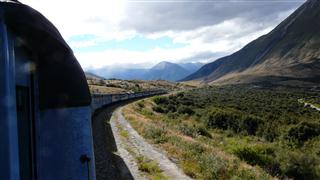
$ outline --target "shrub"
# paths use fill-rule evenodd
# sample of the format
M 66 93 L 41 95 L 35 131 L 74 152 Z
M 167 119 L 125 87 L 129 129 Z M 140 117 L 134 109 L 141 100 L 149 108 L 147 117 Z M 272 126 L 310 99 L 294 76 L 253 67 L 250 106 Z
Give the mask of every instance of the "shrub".
M 314 179 L 318 179 L 320 178 L 319 169 L 319 161 L 312 155 L 299 152 L 289 152 L 287 151 L 280 154 L 279 159 L 278 161 L 281 162 L 281 167 L 283 174 L 284 175 L 290 178 L 305 180 Z
M 149 139 L 153 140 L 154 142 L 158 144 L 167 142 L 168 141 L 167 132 L 162 126 L 162 128 L 158 128 L 151 126 L 150 126 L 145 129 L 145 133 L 144 133 L 146 138 Z
M 239 127 L 238 123 L 238 119 L 240 118 L 237 114 L 230 112 L 218 110 L 210 113 L 208 118 L 207 121 L 207 126 L 211 128 L 216 128 L 225 130 L 230 129 L 234 129 L 232 130 L 238 131 Z
M 227 174 L 227 165 L 225 161 L 226 160 L 224 160 L 212 153 L 202 153 L 197 156 L 197 160 L 199 164 L 200 171 L 204 179 L 223 179 L 223 176 Z
M 212 138 L 211 134 L 203 127 L 201 126 L 194 126 L 192 127 L 187 125 L 183 125 L 179 127 L 179 130 L 184 134 L 191 137 L 195 137 L 200 135 L 203 136 L 210 138 Z
M 167 109 L 167 112 L 176 112 L 177 110 L 175 106 L 171 104 L 169 104 L 166 109 Z
M 155 96 L 153 99 L 154 102 L 159 105 L 162 104 L 168 104 L 168 98 L 164 96 Z
M 141 101 L 140 100 L 137 104 L 139 108 L 144 108 L 145 106 L 143 102 Z
M 140 170 L 147 173 L 151 174 L 155 174 L 160 173 L 162 172 L 156 161 L 150 160 L 147 158 L 143 156 L 139 156 L 138 158 L 137 156 L 138 166 L 139 170 Z
M 153 105 L 152 110 L 159 113 L 166 113 L 166 110 L 160 106 L 154 106 Z
M 217 109 L 210 113 L 207 119 L 207 126 L 211 128 L 216 128 L 224 130 L 232 130 L 237 133 L 239 132 L 243 132 L 250 135 L 255 135 L 259 127 L 260 123 L 262 123 L 262 122 L 258 117 L 252 116 L 242 115 L 236 112 Z
M 249 135 L 255 135 L 257 130 L 258 130 L 259 124 L 263 122 L 258 118 L 253 116 L 245 116 L 242 121 L 242 126 L 241 128 L 246 131 Z
M 273 175 L 276 175 L 280 173 L 280 166 L 277 162 L 272 156 L 273 156 L 273 151 L 272 149 L 257 147 L 244 147 L 242 148 L 237 148 L 232 152 L 235 154 L 242 160 L 246 161 L 248 164 L 253 165 L 258 165 L 265 169 L 268 172 Z
M 212 138 L 212 135 L 208 132 L 206 128 L 202 127 L 200 127 L 197 129 L 197 133 L 200 135 L 210 138 Z
M 303 142 L 308 140 L 312 138 L 320 135 L 320 124 L 318 123 L 307 122 L 303 122 L 289 129 L 287 136 L 290 139 L 294 141 L 298 141 L 299 143 L 303 143 Z
M 185 97 L 184 97 L 180 99 L 180 103 L 187 106 L 194 105 L 194 104 L 193 100 Z
M 196 137 L 198 135 L 197 133 L 197 129 L 196 131 L 195 127 L 191 127 L 186 125 L 183 125 L 179 127 L 179 130 L 185 135 L 192 137 Z
M 179 107 L 177 111 L 178 113 L 182 114 L 186 114 L 190 115 L 194 114 L 194 112 L 190 107 L 182 105 L 182 106 Z

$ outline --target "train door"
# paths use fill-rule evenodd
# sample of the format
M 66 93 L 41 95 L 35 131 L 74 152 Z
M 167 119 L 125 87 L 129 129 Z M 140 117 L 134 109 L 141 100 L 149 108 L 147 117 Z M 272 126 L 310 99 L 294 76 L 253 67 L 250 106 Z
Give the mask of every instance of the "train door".
M 18 134 L 19 149 L 20 179 L 23 180 L 31 180 L 36 179 L 35 162 L 35 128 L 34 124 L 35 120 L 34 95 L 34 89 L 33 76 L 32 69 L 33 69 L 30 56 L 25 49 L 21 48 L 15 48 L 15 70 L 16 92 L 16 108 L 17 112 Z

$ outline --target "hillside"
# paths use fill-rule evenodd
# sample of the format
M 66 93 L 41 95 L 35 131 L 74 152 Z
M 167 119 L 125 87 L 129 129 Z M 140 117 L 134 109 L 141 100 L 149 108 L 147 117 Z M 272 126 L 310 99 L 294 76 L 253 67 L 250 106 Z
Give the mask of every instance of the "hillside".
M 319 102 L 320 92 L 308 92 L 303 89 L 283 87 L 265 88 L 254 85 L 230 85 L 228 86 L 214 86 L 186 91 L 164 96 L 159 96 L 139 101 L 124 108 L 124 115 L 134 128 L 145 138 L 167 153 L 170 158 L 175 160 L 180 168 L 188 175 L 195 179 L 296 179 L 307 180 L 320 178 L 319 170 L 320 164 L 319 148 L 320 142 L 320 113 L 316 110 L 297 100 L 302 98 L 310 102 Z
M 89 85 L 90 91 L 91 93 L 104 94 L 124 93 L 133 92 L 145 91 L 157 89 L 164 89 L 170 91 L 174 91 L 185 90 L 193 88 L 195 88 L 195 86 L 189 85 L 182 83 L 178 83 L 166 81 L 158 80 L 151 81 L 139 80 L 120 80 L 116 79 L 112 80 L 106 80 L 94 74 L 90 73 L 86 73 L 88 85 Z
M 200 69 L 204 64 L 200 62 L 196 62 L 194 63 L 181 63 L 177 64 L 179 65 L 183 68 L 190 72 L 191 73 L 193 73 Z
M 305 85 L 319 84 L 320 80 L 320 35 L 319 31 L 320 27 L 320 1 L 316 0 L 309 0 L 273 30 L 269 33 L 255 40 L 237 52 L 229 56 L 221 58 L 211 63 L 205 65 L 196 72 L 182 80 L 187 81 L 195 80 L 203 83 L 218 84 L 249 83 L 250 82 L 267 82 L 293 84 L 297 85 L 301 83 Z

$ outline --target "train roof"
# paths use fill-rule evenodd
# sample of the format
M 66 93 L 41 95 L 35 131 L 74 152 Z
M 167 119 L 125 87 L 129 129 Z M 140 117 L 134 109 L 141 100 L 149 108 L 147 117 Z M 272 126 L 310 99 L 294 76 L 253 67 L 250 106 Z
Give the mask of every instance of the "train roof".
M 11 34 L 30 51 L 34 58 L 38 74 L 40 109 L 46 109 L 64 107 L 85 106 L 91 104 L 91 98 L 85 75 L 80 65 L 73 54 L 73 52 L 54 25 L 41 14 L 29 6 L 15 2 L 0 2 L 0 17 L 6 24 Z

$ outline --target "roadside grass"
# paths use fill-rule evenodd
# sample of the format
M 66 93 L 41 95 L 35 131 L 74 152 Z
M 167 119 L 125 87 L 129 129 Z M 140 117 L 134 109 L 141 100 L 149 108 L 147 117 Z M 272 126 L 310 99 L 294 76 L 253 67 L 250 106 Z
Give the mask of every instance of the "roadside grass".
M 151 160 L 144 156 L 139 156 L 135 159 L 137 160 L 139 170 L 148 174 L 149 178 L 153 180 L 167 180 L 168 178 L 162 174 L 162 171 L 159 166 L 157 162 L 153 160 Z
M 128 138 L 129 135 L 128 132 L 129 131 L 123 130 L 121 131 L 120 132 L 120 136 L 125 137 L 123 138 Z

